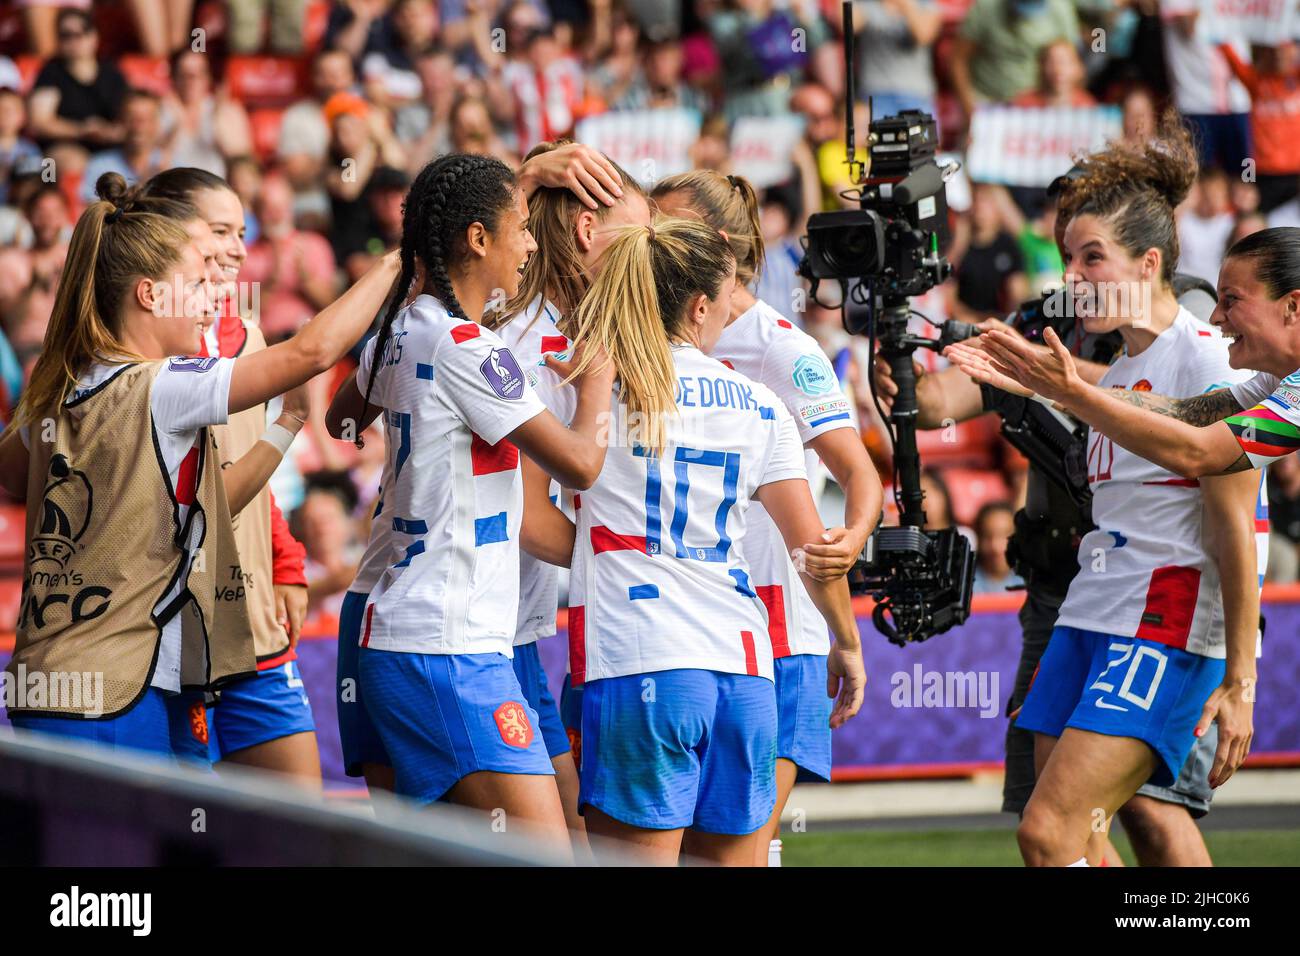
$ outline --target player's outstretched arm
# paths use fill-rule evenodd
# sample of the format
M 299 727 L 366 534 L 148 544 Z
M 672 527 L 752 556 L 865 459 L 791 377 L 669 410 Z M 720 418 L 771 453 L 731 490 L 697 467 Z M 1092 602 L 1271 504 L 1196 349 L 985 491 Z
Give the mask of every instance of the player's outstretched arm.
M 575 525 L 550 499 L 551 476 L 529 458 L 525 457 L 521 460 L 524 507 L 519 546 L 536 558 L 559 567 L 570 567 L 575 539 Z
M 356 441 L 379 415 L 383 409 L 373 404 L 367 406 L 354 376 L 350 376 L 340 387 L 333 398 L 325 416 L 326 429 L 333 439 L 348 441 Z
M 1230 421 L 1198 427 L 1125 401 L 1117 401 L 1104 390 L 1092 386 L 1079 376 L 1072 357 L 1051 329 L 1046 330 L 1047 351 L 1036 350 L 1007 333 L 995 330 L 981 336 L 981 349 L 954 346 L 945 352 L 966 374 L 999 387 L 1008 381 L 1020 389 L 1035 392 L 1063 406 L 1067 411 L 1128 450 L 1187 478 L 1229 473 L 1254 468 L 1237 437 L 1237 426 Z
M 1218 565 L 1226 631 L 1226 667 L 1223 683 L 1210 694 L 1195 732 L 1199 738 L 1214 720 L 1219 724 L 1219 740 L 1209 778 L 1212 787 L 1221 786 L 1241 765 L 1248 754 L 1253 734 L 1253 706 L 1256 677 L 1256 648 L 1260 607 L 1255 522 L 1256 505 L 1260 494 L 1260 477 L 1254 471 L 1205 479 L 1201 482 L 1207 528 L 1207 547 Z
M 776 524 L 815 605 L 827 622 L 835 639 L 828 661 L 828 695 L 837 699 L 829 723 L 837 728 L 859 711 L 864 695 L 866 676 L 862 660 L 860 640 L 847 583 L 843 576 L 831 581 L 818 580 L 803 570 L 803 549 L 810 543 L 819 540 L 823 527 L 805 478 L 792 478 L 767 483 L 757 488 L 756 495 Z
M 297 386 L 332 367 L 364 334 L 385 303 L 400 275 L 400 261 L 398 251 L 384 255 L 351 288 L 312 319 L 291 339 L 236 359 L 230 380 L 229 411 L 234 413 L 264 402 Z

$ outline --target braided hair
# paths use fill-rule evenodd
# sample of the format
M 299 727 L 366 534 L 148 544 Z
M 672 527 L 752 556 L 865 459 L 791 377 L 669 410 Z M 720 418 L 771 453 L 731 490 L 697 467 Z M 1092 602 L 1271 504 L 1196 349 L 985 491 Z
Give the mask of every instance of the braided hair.
M 402 236 L 400 246 L 401 271 L 393 296 L 379 326 L 365 394 L 363 417 L 369 413 L 371 397 L 381 361 L 391 337 L 392 326 L 415 277 L 417 261 L 424 269 L 427 285 L 451 314 L 470 322 L 456 296 L 447 267 L 461 262 L 467 256 L 466 229 L 476 221 L 493 233 L 503 212 L 513 204 L 517 180 L 512 170 L 498 159 L 470 154 L 448 154 L 427 164 L 416 177 L 403 203 Z

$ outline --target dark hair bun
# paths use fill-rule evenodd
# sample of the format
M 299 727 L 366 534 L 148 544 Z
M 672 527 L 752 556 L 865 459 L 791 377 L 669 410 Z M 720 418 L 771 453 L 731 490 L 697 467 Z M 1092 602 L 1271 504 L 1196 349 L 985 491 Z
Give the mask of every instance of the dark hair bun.
M 125 202 L 130 191 L 125 179 L 119 172 L 106 172 L 99 177 L 95 186 L 95 193 L 100 200 L 111 202 L 116 206 L 121 207 Z

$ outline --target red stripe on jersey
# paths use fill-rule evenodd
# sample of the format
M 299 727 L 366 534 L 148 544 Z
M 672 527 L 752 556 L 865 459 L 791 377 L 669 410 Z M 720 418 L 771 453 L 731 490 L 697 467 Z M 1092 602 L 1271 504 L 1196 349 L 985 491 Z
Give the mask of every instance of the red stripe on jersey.
M 470 322 L 455 326 L 449 331 L 455 343 L 460 344 L 478 337 L 482 333 L 478 324 Z
M 1143 482 L 1144 485 L 1157 486 L 1194 487 L 1199 487 L 1199 479 L 1193 478 L 1172 478 L 1167 480 L 1157 481 L 1151 481 Z
M 776 324 L 782 328 L 789 329 L 793 329 L 792 323 L 785 319 L 778 319 Z
M 1202 330 L 1197 330 L 1198 336 L 1203 337 L 1211 337 L 1212 333 L 1208 331 Z
M 570 681 L 572 687 L 585 683 L 585 608 L 581 606 L 569 606 L 567 615 L 570 664 Z
M 603 526 L 591 527 L 590 536 L 593 554 L 599 554 L 604 552 L 629 550 L 646 553 L 646 541 L 644 536 L 638 537 L 618 534 Z
M 1201 573 L 1199 569 L 1175 566 L 1166 566 L 1154 570 L 1151 576 L 1146 603 L 1135 637 L 1185 649 L 1197 603 Z
M 1258 533 L 1268 533 L 1270 530 L 1269 518 L 1255 518 L 1255 531 Z
M 562 352 L 568 348 L 569 342 L 565 336 L 561 335 L 553 336 L 542 336 L 540 350 L 542 353 L 555 352 Z
M 371 621 L 375 605 L 371 604 L 366 608 L 365 626 L 364 633 L 361 642 L 361 647 L 368 647 L 371 634 Z
M 175 493 L 178 504 L 188 506 L 193 504 L 196 496 L 198 455 L 199 451 L 197 447 L 192 447 L 180 464 L 177 475 Z
M 748 631 L 741 631 L 740 635 L 745 654 L 745 658 L 746 674 L 752 676 L 758 676 L 758 669 L 756 648 L 752 632 Z
M 720 363 L 730 369 L 735 370 L 735 366 L 731 361 L 723 359 Z
M 472 474 L 476 476 L 511 471 L 518 467 L 519 455 L 517 447 L 506 439 L 502 439 L 495 445 L 490 445 L 477 434 L 472 433 L 471 450 Z
M 781 585 L 755 586 L 755 591 L 767 610 L 769 635 L 771 640 L 774 657 L 781 658 L 791 655 L 789 644 L 783 590 Z
M 573 496 L 573 507 L 575 511 L 581 509 L 581 499 L 580 494 L 575 493 Z

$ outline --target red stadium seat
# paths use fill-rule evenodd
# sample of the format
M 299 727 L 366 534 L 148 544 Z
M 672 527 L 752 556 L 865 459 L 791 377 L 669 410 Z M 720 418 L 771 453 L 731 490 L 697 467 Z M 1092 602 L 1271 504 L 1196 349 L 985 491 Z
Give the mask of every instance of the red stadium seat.
M 283 109 L 259 109 L 251 111 L 249 115 L 252 131 L 254 151 L 259 161 L 266 163 L 272 160 L 277 153 L 281 126 L 283 119 Z
M 231 56 L 227 62 L 226 79 L 233 97 L 243 102 L 247 108 L 284 108 L 299 98 L 305 89 L 303 62 L 292 58 L 268 56 Z
M 1002 474 L 996 471 L 959 468 L 950 468 L 942 471 L 941 475 L 949 491 L 954 518 L 959 525 L 972 526 L 980 507 L 991 501 L 1010 501 L 1011 492 Z
M 980 469 L 990 469 L 996 465 L 998 421 L 994 415 L 984 415 L 972 420 L 941 429 L 917 432 L 917 446 L 923 461 L 928 465 L 938 467 L 960 467 Z
M 166 59 L 150 57 L 140 54 L 126 54 L 119 58 L 117 64 L 131 87 L 161 95 L 166 94 L 171 88 L 170 68 Z
M 0 573 L 7 571 L 21 572 L 25 553 L 25 529 L 26 511 L 24 505 L 9 502 L 0 504 Z

